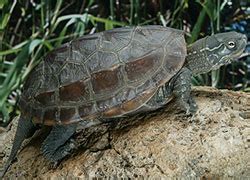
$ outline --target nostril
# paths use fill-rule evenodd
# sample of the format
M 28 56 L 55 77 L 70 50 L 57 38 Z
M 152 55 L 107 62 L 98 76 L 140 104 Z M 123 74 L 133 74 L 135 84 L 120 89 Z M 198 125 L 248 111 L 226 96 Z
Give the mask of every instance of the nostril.
M 248 39 L 246 35 L 243 35 L 243 41 L 244 39 L 247 43 L 247 39 Z

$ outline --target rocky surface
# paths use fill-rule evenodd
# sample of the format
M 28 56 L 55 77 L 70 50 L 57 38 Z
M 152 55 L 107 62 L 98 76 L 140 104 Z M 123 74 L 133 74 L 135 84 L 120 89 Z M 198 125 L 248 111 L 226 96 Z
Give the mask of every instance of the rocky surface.
M 86 130 L 84 132 L 78 131 L 75 136 L 78 143 L 83 144 L 72 156 L 67 158 L 56 168 L 52 168 L 50 163 L 44 158 L 39 150 L 43 136 L 48 132 L 45 130 L 35 135 L 29 143 L 28 141 L 5 177 L 15 178 L 20 177 L 27 179 L 32 179 L 36 178 L 41 179 L 66 177 L 69 178 L 84 178 L 82 179 L 110 177 L 115 178 L 138 178 L 142 177 L 157 178 L 178 177 L 235 177 L 250 178 L 250 94 L 230 91 L 226 90 L 218 90 L 206 87 L 198 87 L 193 89 L 193 95 L 194 95 L 199 107 L 197 114 L 192 117 L 185 117 L 180 111 L 173 101 L 162 109 L 155 112 L 142 115 L 137 117 L 124 119 L 123 121 L 116 121 L 115 125 L 103 125 Z M 17 120 L 14 120 L 9 130 L 0 130 L 0 151 L 1 165 L 5 161 L 10 150 Z

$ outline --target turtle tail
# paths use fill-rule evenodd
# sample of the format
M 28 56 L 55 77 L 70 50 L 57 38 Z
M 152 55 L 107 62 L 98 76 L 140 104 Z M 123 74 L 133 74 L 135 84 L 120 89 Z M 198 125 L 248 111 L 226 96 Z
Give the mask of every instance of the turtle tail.
M 17 129 L 14 140 L 11 152 L 9 157 L 6 163 L 2 172 L 0 172 L 0 179 L 3 177 L 11 165 L 11 164 L 15 158 L 17 154 L 17 153 L 21 146 L 24 140 L 32 136 L 36 130 L 36 128 L 34 124 L 32 123 L 31 119 L 26 119 L 22 116 L 20 116 L 18 124 Z

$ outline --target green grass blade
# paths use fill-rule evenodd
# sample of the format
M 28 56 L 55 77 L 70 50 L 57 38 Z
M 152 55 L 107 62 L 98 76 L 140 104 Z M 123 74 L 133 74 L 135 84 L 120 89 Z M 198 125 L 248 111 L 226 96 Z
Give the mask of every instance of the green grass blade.
M 8 96 L 13 89 L 13 86 L 19 83 L 20 79 L 18 80 L 19 75 L 21 72 L 23 68 L 27 63 L 29 59 L 29 56 L 33 51 L 41 42 L 41 40 L 36 39 L 34 40 L 30 40 L 22 49 L 18 55 L 16 59 L 14 64 L 11 67 L 2 85 L 5 88 L 0 89 L 0 109 L 3 109 L 4 107 L 5 101 L 6 101 Z

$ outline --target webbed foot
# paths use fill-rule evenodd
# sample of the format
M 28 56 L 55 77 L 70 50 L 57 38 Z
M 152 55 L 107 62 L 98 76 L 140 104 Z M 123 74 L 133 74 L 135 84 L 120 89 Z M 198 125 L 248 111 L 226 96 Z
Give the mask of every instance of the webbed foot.
M 72 138 L 70 139 L 62 146 L 57 149 L 54 153 L 52 158 L 50 159 L 54 162 L 56 162 L 62 159 L 68 155 L 70 155 L 73 151 L 73 150 L 77 149 L 78 146 L 76 141 Z
M 64 157 L 66 157 L 66 156 L 71 154 L 73 151 L 73 150 L 77 149 L 78 146 L 76 141 L 72 138 L 68 140 L 64 145 L 60 147 L 54 152 L 53 156 L 49 158 L 50 162 L 50 169 L 54 169 L 59 168 L 57 167 L 61 165 L 60 164 Z
M 78 124 L 70 124 L 72 125 L 68 125 L 54 126 L 49 135 L 45 140 L 42 145 L 41 149 L 45 158 L 46 158 L 50 161 L 56 163 L 60 162 L 63 158 L 71 153 L 77 146 L 76 142 L 71 138 L 72 136 L 75 132 L 77 125 Z

